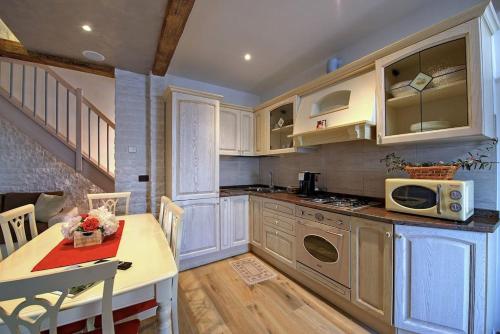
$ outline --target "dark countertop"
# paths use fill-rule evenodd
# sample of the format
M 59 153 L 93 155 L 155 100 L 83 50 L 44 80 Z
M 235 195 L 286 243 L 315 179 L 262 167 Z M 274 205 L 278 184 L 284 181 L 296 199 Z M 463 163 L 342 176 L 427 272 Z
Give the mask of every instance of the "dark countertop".
M 244 195 L 252 195 L 292 203 L 298 205 L 326 211 L 348 215 L 361 218 L 370 219 L 386 223 L 402 225 L 408 225 L 437 228 L 468 231 L 492 233 L 500 226 L 499 212 L 490 210 L 476 209 L 476 213 L 466 222 L 457 222 L 429 217 L 406 214 L 388 211 L 383 206 L 379 207 L 368 207 L 352 211 L 335 208 L 327 204 L 319 204 L 306 201 L 297 195 L 284 192 L 270 193 L 265 193 L 245 190 L 246 187 L 240 188 L 233 187 L 229 188 L 222 188 L 220 192 L 220 197 L 224 197 Z

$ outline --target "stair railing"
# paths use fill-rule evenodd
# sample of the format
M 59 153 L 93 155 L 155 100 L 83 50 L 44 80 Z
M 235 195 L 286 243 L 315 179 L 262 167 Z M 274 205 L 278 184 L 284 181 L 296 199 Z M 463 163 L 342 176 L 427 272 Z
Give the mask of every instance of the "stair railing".
M 82 159 L 85 159 L 105 173 L 110 177 L 114 178 L 114 147 L 115 123 L 82 94 L 82 89 L 74 87 L 51 68 L 47 65 L 37 64 L 9 58 L 0 57 L 0 94 L 70 148 L 75 152 L 75 167 L 76 171 L 82 171 Z

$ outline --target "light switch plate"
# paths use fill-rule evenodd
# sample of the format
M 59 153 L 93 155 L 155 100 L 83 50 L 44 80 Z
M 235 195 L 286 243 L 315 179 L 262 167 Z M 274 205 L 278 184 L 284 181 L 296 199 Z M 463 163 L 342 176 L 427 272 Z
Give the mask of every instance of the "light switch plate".
M 137 152 L 137 148 L 134 146 L 128 146 L 128 153 L 135 153 Z

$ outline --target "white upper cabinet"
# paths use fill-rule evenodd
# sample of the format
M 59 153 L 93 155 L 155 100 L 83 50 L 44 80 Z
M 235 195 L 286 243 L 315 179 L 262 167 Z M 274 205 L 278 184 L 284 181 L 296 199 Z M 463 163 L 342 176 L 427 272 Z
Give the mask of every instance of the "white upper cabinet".
M 219 193 L 219 104 L 220 96 L 187 90 L 170 86 L 168 93 L 167 111 L 166 152 L 167 196 L 171 197 L 173 201 L 180 200 L 197 199 L 217 197 Z
M 426 39 L 382 58 L 376 61 L 377 91 L 377 144 L 388 144 L 408 142 L 429 141 L 462 137 L 473 137 L 482 138 L 495 136 L 495 129 L 493 97 L 493 34 L 498 28 L 498 21 L 490 5 L 484 15 Z
M 298 105 L 299 101 L 299 97 L 295 95 L 263 108 L 255 112 L 255 153 L 258 155 L 274 155 L 298 152 L 300 149 L 294 146 L 293 134 Z
M 234 105 L 226 104 L 222 104 L 220 110 L 220 155 L 254 155 L 253 142 L 254 133 L 253 124 L 253 114 L 250 108 Z

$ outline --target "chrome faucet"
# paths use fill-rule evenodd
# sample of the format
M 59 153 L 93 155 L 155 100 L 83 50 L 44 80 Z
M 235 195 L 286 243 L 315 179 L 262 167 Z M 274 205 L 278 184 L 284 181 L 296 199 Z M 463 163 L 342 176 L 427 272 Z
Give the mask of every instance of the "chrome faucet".
M 273 173 L 271 170 L 269 173 L 270 178 L 270 182 L 269 187 L 272 192 L 274 189 L 273 177 Z

